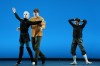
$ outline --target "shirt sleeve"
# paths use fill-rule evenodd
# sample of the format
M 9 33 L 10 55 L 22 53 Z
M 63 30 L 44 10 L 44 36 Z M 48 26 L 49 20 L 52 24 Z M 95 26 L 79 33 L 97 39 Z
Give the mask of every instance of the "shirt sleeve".
M 42 17 L 41 28 L 44 29 L 45 29 L 46 25 L 46 23 Z
M 74 19 L 71 19 L 67 21 L 69 21 L 69 22 L 72 26 L 73 28 L 75 25 L 75 23 L 74 25 L 72 21 L 74 21 Z
M 22 20 L 18 15 L 17 13 L 14 13 L 15 17 L 20 21 Z
M 39 24 L 43 21 L 28 21 L 29 26 L 30 25 L 34 25 Z
M 82 27 L 83 28 L 84 28 L 87 22 L 86 20 L 81 21 L 83 22 Z

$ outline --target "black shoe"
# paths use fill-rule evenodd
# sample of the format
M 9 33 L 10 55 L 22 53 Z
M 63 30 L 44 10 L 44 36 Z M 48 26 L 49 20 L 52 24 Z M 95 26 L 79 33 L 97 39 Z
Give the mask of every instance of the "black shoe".
M 35 65 L 37 65 L 37 61 L 35 61 Z
M 45 58 L 42 59 L 42 64 L 46 63 L 45 62 Z

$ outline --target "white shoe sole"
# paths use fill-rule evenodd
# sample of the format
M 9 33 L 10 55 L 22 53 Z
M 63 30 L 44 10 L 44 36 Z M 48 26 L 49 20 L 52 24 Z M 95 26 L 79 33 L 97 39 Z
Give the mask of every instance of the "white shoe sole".
M 75 62 L 69 64 L 73 65 L 77 65 L 77 63 L 73 63 Z
M 32 62 L 32 65 L 35 65 L 35 62 Z
M 92 64 L 92 62 L 86 62 L 86 64 Z

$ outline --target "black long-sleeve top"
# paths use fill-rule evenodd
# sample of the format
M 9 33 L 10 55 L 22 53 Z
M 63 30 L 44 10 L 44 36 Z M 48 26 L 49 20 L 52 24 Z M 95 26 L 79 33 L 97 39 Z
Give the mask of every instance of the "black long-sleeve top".
M 25 19 L 21 19 L 17 14 L 18 13 L 14 13 L 16 18 L 20 21 L 20 33 L 28 33 L 28 29 L 30 25 L 35 25 L 41 23 L 41 21 L 36 21 L 32 22 L 34 21 L 28 21 L 30 20 L 23 18 Z
M 81 25 L 76 25 L 73 23 L 74 19 L 70 19 L 69 22 L 72 26 L 73 28 L 73 38 L 82 38 L 82 31 L 85 26 L 87 22 L 86 20 L 81 21 L 84 23 Z

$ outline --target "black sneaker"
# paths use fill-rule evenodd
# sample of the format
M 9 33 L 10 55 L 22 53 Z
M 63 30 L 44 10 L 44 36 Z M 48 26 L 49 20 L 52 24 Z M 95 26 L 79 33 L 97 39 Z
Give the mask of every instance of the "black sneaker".
M 37 61 L 35 61 L 35 65 L 37 65 Z
M 42 64 L 46 63 L 45 62 L 45 58 L 42 58 Z

